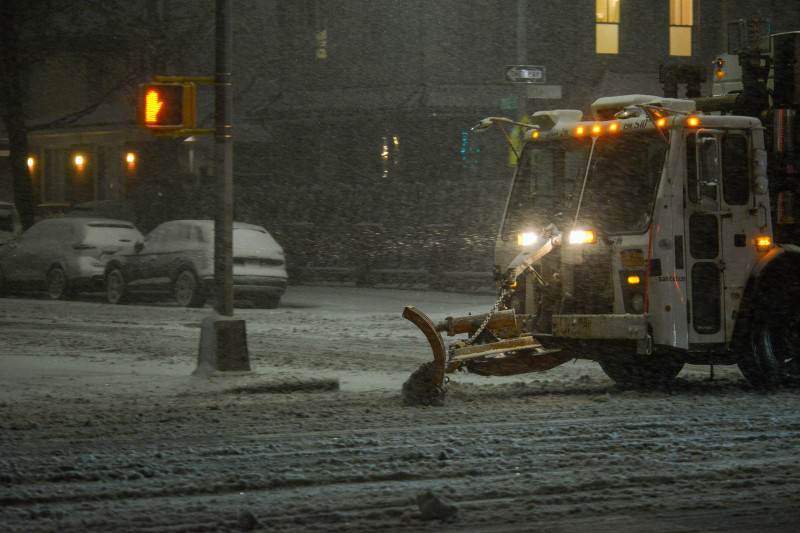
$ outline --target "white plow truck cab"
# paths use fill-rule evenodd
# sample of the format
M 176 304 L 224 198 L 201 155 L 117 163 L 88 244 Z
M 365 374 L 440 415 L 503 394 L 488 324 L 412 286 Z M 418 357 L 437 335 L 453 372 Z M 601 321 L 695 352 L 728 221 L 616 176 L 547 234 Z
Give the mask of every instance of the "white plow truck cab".
M 518 264 L 526 257 L 540 255 L 519 280 L 510 302 L 516 313 L 535 317 L 536 331 L 550 337 L 550 343 L 575 357 L 596 359 L 610 376 L 620 382 L 672 379 L 686 363 L 741 363 L 741 350 L 751 349 L 760 334 L 749 334 L 760 312 L 773 312 L 772 304 L 759 300 L 756 291 L 761 272 L 771 260 L 788 251 L 793 258 L 769 277 L 800 276 L 797 247 L 777 247 L 773 242 L 763 125 L 757 118 L 698 114 L 694 101 L 632 95 L 598 99 L 592 106 L 594 120 L 582 121 L 574 111 L 544 113 L 553 127 L 528 131 L 496 247 L 496 266 Z M 553 249 L 542 255 L 535 252 L 545 244 Z M 765 349 L 772 352 L 785 347 L 774 344 Z M 756 382 L 764 377 L 754 370 Z M 798 320 L 796 312 L 785 319 Z

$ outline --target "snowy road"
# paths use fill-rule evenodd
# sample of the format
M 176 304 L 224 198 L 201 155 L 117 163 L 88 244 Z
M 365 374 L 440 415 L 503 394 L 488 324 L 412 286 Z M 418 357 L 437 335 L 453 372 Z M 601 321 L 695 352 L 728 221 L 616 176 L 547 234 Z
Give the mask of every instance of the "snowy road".
M 494 301 L 491 297 L 428 292 L 292 286 L 277 310 L 237 309 L 246 320 L 252 374 L 203 379 L 190 376 L 196 365 L 200 322 L 212 309 L 188 310 L 168 305 L 109 306 L 98 300 L 63 302 L 0 298 L 0 525 L 8 531 L 354 531 L 800 531 L 800 394 L 792 389 L 763 395 L 750 389 L 735 367 L 716 368 L 713 382 L 707 368 L 689 367 L 668 390 L 634 392 L 617 389 L 592 362 L 569 363 L 548 372 L 501 379 L 456 374 L 445 408 L 401 407 L 398 387 L 430 353 L 420 333 L 399 314 L 410 303 L 439 319 L 449 314 L 486 311 Z M 276 385 L 306 386 L 305 392 L 275 393 Z M 339 380 L 339 390 L 324 390 L 331 380 Z M 447 500 L 431 512 L 425 505 Z

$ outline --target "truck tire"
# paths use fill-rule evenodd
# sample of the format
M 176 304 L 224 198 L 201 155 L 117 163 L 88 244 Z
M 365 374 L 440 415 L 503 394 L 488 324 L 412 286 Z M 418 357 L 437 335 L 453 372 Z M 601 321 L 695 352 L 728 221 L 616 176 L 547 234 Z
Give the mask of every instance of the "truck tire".
M 604 373 L 617 384 L 624 387 L 633 388 L 651 387 L 655 385 L 662 385 L 671 381 L 680 373 L 684 366 L 684 362 L 676 358 L 653 356 L 641 356 L 637 357 L 624 355 L 633 353 L 634 347 L 626 343 L 624 347 L 619 344 L 615 355 L 606 354 L 599 362 Z
M 762 304 L 751 321 L 749 351 L 739 360 L 738 365 L 745 378 L 754 386 L 760 388 L 770 388 L 783 385 L 794 386 L 800 385 L 800 302 L 781 299 L 782 305 L 775 302 Z

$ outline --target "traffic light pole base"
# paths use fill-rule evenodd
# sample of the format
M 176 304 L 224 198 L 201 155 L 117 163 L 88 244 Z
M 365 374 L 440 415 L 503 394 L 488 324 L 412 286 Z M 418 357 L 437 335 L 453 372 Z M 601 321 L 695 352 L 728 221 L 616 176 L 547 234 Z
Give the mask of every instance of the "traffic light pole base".
M 192 375 L 209 375 L 218 372 L 235 372 L 250 371 L 249 357 L 247 345 L 245 319 L 224 316 L 214 313 L 202 320 L 199 349 L 198 366 Z

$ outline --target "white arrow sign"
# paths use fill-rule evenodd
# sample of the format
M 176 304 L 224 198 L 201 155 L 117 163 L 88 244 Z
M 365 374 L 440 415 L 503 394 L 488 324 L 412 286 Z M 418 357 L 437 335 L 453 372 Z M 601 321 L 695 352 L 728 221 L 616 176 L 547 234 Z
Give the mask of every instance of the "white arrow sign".
M 506 67 L 505 75 L 506 81 L 528 83 L 545 83 L 545 66 L 529 65 L 513 65 Z

